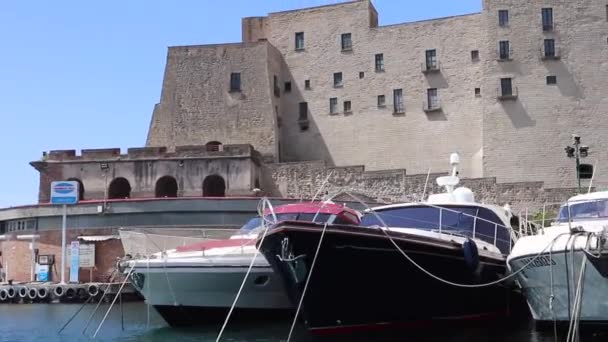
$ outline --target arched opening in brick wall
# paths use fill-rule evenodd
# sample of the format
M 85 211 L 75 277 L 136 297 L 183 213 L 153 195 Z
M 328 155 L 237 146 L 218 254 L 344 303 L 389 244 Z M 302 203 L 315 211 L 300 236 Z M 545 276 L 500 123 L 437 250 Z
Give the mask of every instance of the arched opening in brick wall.
M 123 177 L 119 177 L 112 180 L 109 186 L 108 193 L 108 199 L 117 199 L 130 198 L 131 188 L 129 181 Z
M 206 151 L 221 151 L 222 149 L 222 143 L 218 141 L 211 141 L 205 144 L 206 148 Z
M 177 197 L 178 190 L 178 186 L 177 182 L 175 178 L 170 176 L 163 176 L 157 180 L 155 187 L 155 197 L 159 198 L 168 197 Z
M 205 178 L 203 182 L 203 197 L 224 197 L 226 188 L 224 178 L 218 175 L 210 175 Z
M 85 200 L 85 188 L 83 183 L 80 179 L 71 177 L 73 178 L 71 178 L 66 179 L 69 181 L 74 181 L 78 183 L 79 197 L 79 199 L 80 201 Z

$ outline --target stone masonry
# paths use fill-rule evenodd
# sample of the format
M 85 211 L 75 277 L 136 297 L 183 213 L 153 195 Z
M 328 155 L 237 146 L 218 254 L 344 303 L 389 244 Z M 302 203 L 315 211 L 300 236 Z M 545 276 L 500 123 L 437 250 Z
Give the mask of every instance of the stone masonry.
M 606 133 L 608 122 L 602 118 L 608 110 L 608 102 L 602 92 L 608 85 L 608 43 L 608 20 L 605 0 L 483 0 L 483 12 L 467 15 L 386 26 L 378 26 L 378 14 L 369 0 L 359 0 L 332 5 L 274 13 L 263 17 L 243 18 L 243 43 L 178 47 L 169 49 L 160 103 L 155 106 L 147 146 L 168 146 L 200 144 L 215 140 L 224 143 L 250 143 L 265 156 L 267 161 L 298 162 L 321 160 L 331 167 L 362 165 L 368 170 L 407 169 L 409 174 L 443 171 L 446 157 L 452 152 L 460 152 L 463 173 L 472 177 L 495 177 L 498 182 L 542 182 L 551 187 L 573 187 L 575 178 L 574 162 L 562 151 L 571 141 L 571 134 L 577 132 L 592 149 L 587 162 L 598 163 L 595 184 L 608 184 L 608 168 L 601 163 L 608 158 Z M 499 97 L 501 78 L 511 78 L 514 96 Z M 556 58 L 542 58 L 544 39 L 554 39 Z M 229 92 L 230 73 L 241 73 L 241 92 Z M 506 61 L 498 61 L 499 41 L 509 41 L 510 55 Z M 541 8 L 551 8 L 553 26 L 543 31 Z M 399 88 L 403 93 L 404 113 L 396 113 L 393 94 Z M 436 56 L 434 69 L 426 70 L 426 53 L 433 50 Z M 498 10 L 508 10 L 508 24 L 499 26 Z M 342 34 L 350 34 L 351 45 L 342 49 Z M 296 35 L 303 35 L 303 46 L 295 47 Z M 376 56 L 382 54 L 382 69 L 376 69 Z M 547 76 L 556 76 L 556 85 L 547 84 Z M 341 73 L 341 83 L 334 85 L 335 73 Z M 330 99 L 335 99 L 336 110 L 330 113 Z M 429 104 L 429 91 L 438 95 Z

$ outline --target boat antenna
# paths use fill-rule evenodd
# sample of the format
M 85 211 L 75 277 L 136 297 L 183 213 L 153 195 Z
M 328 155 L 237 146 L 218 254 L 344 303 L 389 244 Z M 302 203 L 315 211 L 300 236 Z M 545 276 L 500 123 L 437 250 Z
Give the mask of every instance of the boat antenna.
M 588 189 L 588 193 L 592 192 L 591 191 L 592 186 L 595 174 L 596 174 L 597 162 L 598 162 L 597 159 L 593 165 L 594 166 L 593 168 L 592 177 L 591 177 Z
M 425 197 L 427 186 L 429 180 L 431 169 L 430 167 L 427 172 L 427 175 L 423 190 L 423 192 L 420 199 L 420 202 L 423 202 Z
M 311 202 L 314 202 L 316 198 L 327 183 L 332 174 L 333 174 L 334 170 L 331 170 L 325 179 L 322 183 L 312 199 Z

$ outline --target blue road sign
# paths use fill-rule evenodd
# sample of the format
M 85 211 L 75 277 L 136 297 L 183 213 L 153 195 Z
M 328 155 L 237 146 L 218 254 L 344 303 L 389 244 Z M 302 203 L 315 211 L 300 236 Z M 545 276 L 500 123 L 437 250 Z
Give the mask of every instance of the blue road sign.
M 52 204 L 59 204 L 63 205 L 74 204 L 78 203 L 79 195 L 78 182 L 74 181 L 56 181 L 51 183 L 51 194 L 50 198 Z

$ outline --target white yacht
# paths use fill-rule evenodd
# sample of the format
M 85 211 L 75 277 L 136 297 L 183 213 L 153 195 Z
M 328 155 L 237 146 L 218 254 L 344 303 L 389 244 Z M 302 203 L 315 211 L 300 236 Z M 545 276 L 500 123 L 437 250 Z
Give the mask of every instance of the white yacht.
M 608 261 L 608 246 L 606 246 L 606 232 L 608 225 L 608 191 L 584 194 L 572 197 L 561 206 L 557 219 L 550 227 L 542 229 L 534 235 L 519 238 L 508 258 L 508 264 L 512 272 L 518 272 L 516 279 L 527 301 L 534 319 L 538 323 L 562 323 L 575 320 L 583 324 L 599 324 L 608 322 Z
M 148 304 L 153 305 L 169 325 L 180 326 L 218 322 L 223 320 L 232 304 L 243 281 L 254 256 L 257 252 L 256 243 L 259 234 L 263 233 L 260 216 L 247 222 L 239 231 L 228 239 L 206 241 L 179 247 L 164 253 L 157 253 L 148 258 L 125 260 L 121 263 L 121 268 L 125 274 L 133 267 L 131 282 L 143 296 Z M 263 256 L 258 254 L 237 303 L 235 307 L 234 318 L 263 318 L 280 314 L 292 307 L 280 282 Z M 302 202 L 275 207 L 274 213 L 265 212 L 266 221 L 302 221 L 335 224 L 358 224 L 361 216 L 358 212 L 342 205 L 329 202 Z

